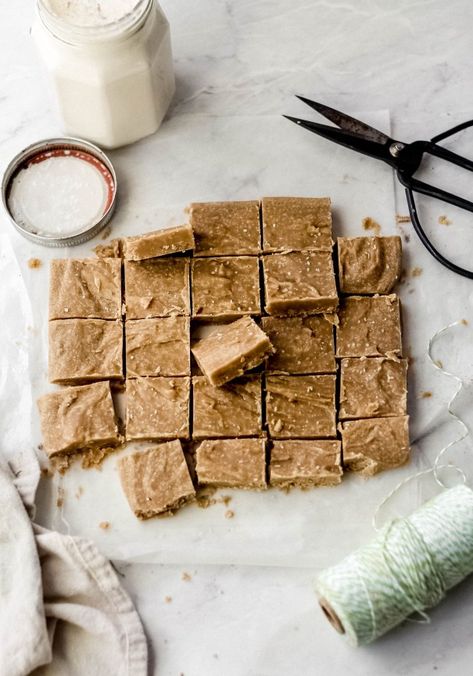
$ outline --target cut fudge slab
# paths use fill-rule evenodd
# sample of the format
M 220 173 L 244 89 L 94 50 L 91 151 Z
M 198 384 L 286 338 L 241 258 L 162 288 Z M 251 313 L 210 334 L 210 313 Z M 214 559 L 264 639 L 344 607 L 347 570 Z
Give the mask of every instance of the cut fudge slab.
M 341 374 L 339 419 L 350 419 L 380 417 L 401 416 L 406 414 L 407 398 L 407 360 L 394 361 L 386 358 L 351 358 L 341 360 Z
M 402 263 L 402 245 L 400 236 L 384 237 L 374 237 L 338 238 L 339 283 L 341 292 L 349 294 L 389 294 L 400 278 Z
M 199 484 L 203 485 L 249 489 L 266 489 L 265 466 L 265 439 L 221 439 L 219 440 L 205 440 L 199 446 L 196 453 L 196 470 Z
M 304 488 L 316 486 L 332 486 L 340 483 L 342 478 L 341 455 L 341 445 L 340 441 L 316 440 L 287 440 L 283 441 L 274 441 L 271 452 L 270 473 L 270 485 L 285 488 L 296 486 Z
M 259 272 L 259 263 L 257 257 L 245 257 L 229 257 L 198 259 L 192 260 L 192 300 L 194 317 L 204 319 L 212 318 L 229 319 L 244 315 L 261 314 Z
M 360 473 L 366 476 L 371 476 L 383 470 L 390 469 L 404 465 L 409 460 L 409 449 L 408 416 L 381 418 L 362 420 L 348 421 L 341 424 L 341 429 L 343 453 L 343 464 L 347 470 Z
M 392 357 L 401 354 L 402 350 L 401 335 L 400 310 L 399 300 L 395 294 L 387 296 L 363 297 L 357 296 L 347 297 L 342 300 L 339 315 L 339 324 L 336 328 L 336 353 L 338 357 L 374 357 L 383 355 Z
M 266 380 L 266 405 L 267 419 L 270 436 L 274 438 L 320 438 L 336 436 L 335 406 L 335 376 L 329 375 L 311 375 L 299 376 L 267 375 Z
M 332 239 L 332 226 L 331 203 L 329 198 L 273 197 L 268 197 L 262 199 L 263 247 L 265 252 L 276 252 L 296 250 L 314 250 L 331 252 L 333 244 Z
M 82 386 L 69 387 L 56 392 L 43 395 L 38 401 L 44 450 L 50 457 L 60 454 L 64 454 L 98 447 L 117 446 L 121 441 L 117 427 L 109 382 L 100 382 Z
M 230 202 L 192 203 L 189 208 L 191 223 L 195 239 L 195 257 L 227 255 L 253 255 L 261 252 L 260 226 L 259 219 L 259 201 L 234 201 Z
M 207 378 L 202 376 L 193 378 L 193 437 L 197 439 L 229 437 L 258 436 L 262 434 L 262 393 L 261 376 L 255 375 L 240 378 L 220 387 L 215 387 L 208 382 Z
M 323 252 L 299 252 L 284 254 L 272 254 L 264 257 L 263 262 L 266 312 L 272 315 L 308 314 L 334 312 L 338 305 L 338 298 L 331 254 Z
M 132 379 L 127 381 L 127 413 L 126 434 L 127 440 L 154 440 L 180 438 L 185 439 L 189 438 L 189 422 L 190 378 L 184 377 L 180 378 L 157 377 L 149 378 Z
M 155 231 L 137 236 L 124 238 L 123 245 L 125 259 L 137 261 L 163 256 L 179 252 L 183 252 L 194 249 L 194 238 L 192 228 L 190 224 L 186 224 Z
M 190 376 L 190 321 L 188 317 L 176 316 L 170 317 L 127 321 L 125 325 L 126 343 L 126 366 L 128 378 L 143 376 Z
M 262 328 L 269 338 L 275 350 L 274 354 L 269 357 L 266 370 L 270 372 L 294 374 L 299 373 L 330 373 L 336 370 L 333 324 L 320 315 L 308 317 L 262 317 Z
M 63 259 L 52 260 L 50 268 L 49 304 L 49 319 L 87 318 L 110 319 L 119 319 L 121 315 L 121 261 L 113 258 L 105 258 L 100 260 L 92 259 L 85 260 Z
M 171 514 L 184 504 L 194 499 L 195 491 L 186 462 L 180 441 L 176 440 L 161 444 L 142 452 L 137 452 L 119 459 L 118 466 L 122 487 L 131 508 L 137 517 L 141 519 L 147 519 L 159 514 Z
M 125 261 L 125 298 L 127 319 L 140 319 L 178 315 L 190 315 L 189 258 L 164 258 L 150 261 Z
M 201 340 L 192 348 L 192 352 L 201 370 L 212 385 L 219 386 L 241 375 L 246 371 L 259 365 L 264 360 L 266 356 L 272 353 L 273 348 L 268 337 L 250 317 L 244 317 L 227 325 L 222 325 L 217 328 L 207 337 Z
M 49 322 L 49 378 L 51 383 L 76 383 L 102 380 L 121 379 L 123 375 L 122 359 L 123 341 L 123 331 L 121 322 L 95 319 L 68 319 Z

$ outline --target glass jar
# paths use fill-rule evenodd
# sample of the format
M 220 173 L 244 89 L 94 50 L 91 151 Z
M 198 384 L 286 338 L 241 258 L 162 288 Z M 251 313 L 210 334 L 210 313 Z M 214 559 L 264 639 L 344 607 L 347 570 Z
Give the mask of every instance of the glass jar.
M 51 75 L 65 132 L 71 135 L 86 138 L 106 148 L 112 148 L 131 143 L 156 131 L 160 125 L 175 91 L 169 24 L 156 0 L 130 0 L 131 11 L 109 21 L 92 17 L 81 26 L 77 18 L 61 16 L 51 0 L 37 0 L 37 14 L 32 33 L 46 67 Z M 94 7 L 100 9 L 100 0 L 96 0 Z M 62 3 L 66 8 L 72 3 Z

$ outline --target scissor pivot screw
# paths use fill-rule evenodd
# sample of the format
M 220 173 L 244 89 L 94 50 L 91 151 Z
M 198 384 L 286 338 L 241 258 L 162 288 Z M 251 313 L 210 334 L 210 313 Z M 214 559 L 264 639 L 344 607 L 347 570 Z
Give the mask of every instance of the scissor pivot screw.
M 403 149 L 405 145 L 399 142 L 396 142 L 392 144 L 391 145 L 389 149 L 390 154 L 394 157 L 398 157 L 400 153 Z

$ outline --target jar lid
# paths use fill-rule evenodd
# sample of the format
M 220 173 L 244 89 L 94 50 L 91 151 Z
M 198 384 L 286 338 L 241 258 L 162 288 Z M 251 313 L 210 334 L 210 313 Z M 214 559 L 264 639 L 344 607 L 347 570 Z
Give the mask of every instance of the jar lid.
M 29 146 L 14 157 L 6 169 L 2 183 L 2 201 L 12 223 L 19 233 L 31 241 L 44 246 L 61 247 L 80 244 L 92 238 L 109 222 L 116 204 L 117 180 L 111 160 L 98 147 L 87 141 L 68 137 L 43 140 Z

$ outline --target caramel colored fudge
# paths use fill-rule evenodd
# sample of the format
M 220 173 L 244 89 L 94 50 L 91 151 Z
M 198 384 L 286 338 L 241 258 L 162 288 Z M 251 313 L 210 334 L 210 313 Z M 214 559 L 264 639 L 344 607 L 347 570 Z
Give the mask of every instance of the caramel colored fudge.
M 206 378 L 201 376 L 193 378 L 193 437 L 197 439 L 228 437 L 258 436 L 262 434 L 262 387 L 260 374 L 240 378 L 220 387 L 216 387 L 210 384 Z
M 384 358 L 351 358 L 341 360 L 341 379 L 340 392 L 339 419 L 351 419 L 380 417 L 401 416 L 406 414 L 407 398 L 407 360 L 396 361 Z
M 192 352 L 202 372 L 213 386 L 219 386 L 241 375 L 246 371 L 259 365 L 273 350 L 272 346 L 268 337 L 250 317 L 245 317 L 226 325 L 222 325 L 215 329 L 211 334 L 194 345 Z
M 336 436 L 335 405 L 335 375 L 304 375 L 300 376 L 268 375 L 266 379 L 266 413 L 269 432 L 272 438 L 323 438 Z
M 199 446 L 196 453 L 196 470 L 199 484 L 212 486 L 248 489 L 266 489 L 265 439 L 221 439 L 219 440 L 205 440 Z
M 391 292 L 394 286 L 399 280 L 401 274 L 402 260 L 402 245 L 400 236 L 382 237 L 367 237 L 338 238 L 339 283 L 341 292 L 349 294 L 387 294 Z
M 401 335 L 400 304 L 396 295 L 392 294 L 387 296 L 363 297 L 357 296 L 347 297 L 342 300 L 339 315 L 339 324 L 336 329 L 336 353 L 338 357 L 386 356 L 391 357 L 402 354 Z
M 195 239 L 195 257 L 230 255 L 254 255 L 261 252 L 259 213 L 259 201 L 234 201 L 230 202 L 196 203 L 190 204 L 190 219 Z
M 257 258 L 247 256 L 243 257 L 229 257 L 196 259 L 192 260 L 192 295 L 193 317 L 205 319 L 214 318 L 231 319 L 242 315 L 261 314 L 259 274 L 259 263 Z
M 262 199 L 263 246 L 264 252 L 276 252 L 306 250 L 311 250 L 331 252 L 333 244 L 332 239 L 332 228 L 331 203 L 329 198 L 273 197 L 267 197 Z
M 140 319 L 178 315 L 190 315 L 189 262 L 188 258 L 163 258 L 149 261 L 125 261 L 125 299 L 127 319 Z
M 122 238 L 117 238 L 105 243 L 97 245 L 92 249 L 98 258 L 122 258 L 123 253 L 122 250 Z
M 124 257 L 128 260 L 138 261 L 186 251 L 194 249 L 194 238 L 192 228 L 190 224 L 186 224 L 151 232 L 141 235 L 132 237 L 128 237 L 123 240 Z
M 91 318 L 106 319 L 119 319 L 121 315 L 121 261 L 113 258 L 105 258 L 100 260 L 92 259 L 83 260 L 65 259 L 56 259 L 51 261 L 50 272 L 49 301 L 49 319 Z
M 128 378 L 147 376 L 190 376 L 190 321 L 188 317 L 178 316 L 169 317 L 127 321 L 125 325 L 126 345 L 126 366 Z
M 91 448 L 115 446 L 121 442 L 118 432 L 109 382 L 100 382 L 87 385 L 70 387 L 51 393 L 42 396 L 38 401 L 44 450 L 50 457 L 60 454 L 66 454 Z
M 348 421 L 341 424 L 341 429 L 343 453 L 343 462 L 346 469 L 367 476 L 371 476 L 381 471 L 405 465 L 409 458 L 408 416 L 401 417 L 381 418 Z
M 270 485 L 282 488 L 289 488 L 295 486 L 303 488 L 318 486 L 332 486 L 340 483 L 342 478 L 341 455 L 341 445 L 340 441 L 316 440 L 282 440 L 273 442 L 269 471 L 270 475 Z
M 336 369 L 333 325 L 321 315 L 308 317 L 262 317 L 262 328 L 269 338 L 276 351 L 269 357 L 266 370 L 269 372 L 294 374 L 301 373 L 334 373 Z
M 156 378 L 147 378 L 131 379 L 127 381 L 127 411 L 126 434 L 127 440 L 155 440 L 179 438 L 184 439 L 189 438 L 190 392 L 190 378 L 154 377 Z
M 147 519 L 160 514 L 171 514 L 184 504 L 195 498 L 195 491 L 186 462 L 180 441 L 176 440 L 161 444 L 142 452 L 137 452 L 122 458 L 118 461 L 118 466 L 122 487 L 131 508 L 135 515 L 140 519 Z
M 263 261 L 266 311 L 272 315 L 293 315 L 334 312 L 338 305 L 338 299 L 331 253 L 310 251 L 284 254 L 273 254 L 264 257 Z
M 68 319 L 49 322 L 49 382 L 61 384 L 83 383 L 99 380 L 121 379 L 123 375 L 122 359 L 123 339 L 122 323 L 118 321 L 109 321 L 97 319 Z

